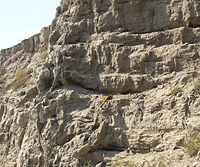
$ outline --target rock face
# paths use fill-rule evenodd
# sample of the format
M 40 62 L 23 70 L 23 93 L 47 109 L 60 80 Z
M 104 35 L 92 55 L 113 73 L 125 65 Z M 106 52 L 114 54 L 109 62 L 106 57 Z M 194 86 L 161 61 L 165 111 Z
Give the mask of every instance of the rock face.
M 50 26 L 42 29 L 40 33 L 11 48 L 0 51 L 0 163 L 6 167 L 33 167 L 118 166 L 129 163 L 136 166 L 194 166 L 194 162 L 198 166 L 198 157 L 189 157 L 184 147 L 187 138 L 191 132 L 200 131 L 199 113 L 200 105 L 199 89 L 197 81 L 200 63 L 200 0 L 168 0 L 162 1 L 146 0 L 62 0 L 57 10 L 55 18 Z

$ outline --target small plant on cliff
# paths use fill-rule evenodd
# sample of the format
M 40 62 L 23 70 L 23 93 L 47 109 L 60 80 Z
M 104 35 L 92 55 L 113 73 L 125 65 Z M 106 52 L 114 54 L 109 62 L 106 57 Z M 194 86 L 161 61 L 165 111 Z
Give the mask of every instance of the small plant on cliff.
M 150 163 L 151 164 L 147 166 L 150 167 L 168 167 L 170 165 L 170 161 L 161 156 L 162 157 L 156 158 L 158 159 L 154 158 Z
M 183 89 L 181 87 L 177 86 L 171 90 L 170 95 L 175 96 L 180 92 L 183 92 Z
M 83 167 L 94 167 L 94 165 L 92 165 L 92 161 L 87 161 L 84 165 Z
M 41 52 L 39 56 L 41 60 L 47 60 L 45 59 L 49 56 L 48 55 L 47 51 L 43 51 L 45 52 Z
M 11 88 L 15 90 L 23 86 L 26 82 L 28 78 L 28 73 L 27 75 L 26 69 L 22 68 L 18 68 L 20 69 L 17 69 L 15 75 L 15 79 L 8 85 L 8 89 Z
M 4 79 L 1 75 L 0 78 L 0 84 L 4 84 L 5 82 L 5 77 Z
M 144 162 L 142 164 L 130 162 L 126 161 L 127 162 L 119 162 L 115 163 L 112 167 L 168 167 L 170 164 L 171 163 L 170 160 L 166 159 L 167 158 L 160 156 L 162 157 L 155 158 L 152 160 L 144 160 Z
M 119 162 L 115 163 L 112 167 L 140 167 L 138 165 L 132 162 Z
M 5 92 L 3 91 L 5 91 L 4 87 L 6 79 L 2 76 L 0 74 L 0 96 L 2 96 Z
M 185 149 L 186 153 L 187 153 L 192 157 L 197 155 L 198 151 L 200 151 L 200 134 L 197 132 L 191 132 L 185 143 Z
M 194 84 L 194 89 L 195 93 L 200 94 L 200 74 L 195 81 Z

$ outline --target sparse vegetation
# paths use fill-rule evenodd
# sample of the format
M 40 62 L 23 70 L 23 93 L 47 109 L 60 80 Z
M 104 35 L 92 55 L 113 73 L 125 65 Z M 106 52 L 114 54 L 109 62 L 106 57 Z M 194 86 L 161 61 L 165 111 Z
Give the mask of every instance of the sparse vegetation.
M 5 79 L 3 76 L 0 76 L 0 95 L 1 97 L 4 93 L 4 85 L 6 80 Z
M 49 52 L 45 51 L 41 53 L 40 52 L 39 56 L 41 60 L 46 60 L 47 56 L 48 58 L 48 53 Z
M 192 157 L 197 155 L 198 151 L 200 151 L 200 136 L 199 132 L 191 132 L 189 135 L 189 136 L 185 143 L 185 149 L 186 153 L 190 155 Z
M 167 160 L 163 157 L 158 157 L 160 158 L 155 158 L 152 160 L 151 161 L 145 160 L 142 164 L 130 162 L 119 162 L 113 165 L 112 167 L 168 167 L 170 163 L 171 162 L 167 162 L 170 160 Z
M 140 166 L 132 162 L 118 162 L 111 167 L 138 167 Z
M 1 75 L 0 77 L 0 84 L 2 84 L 6 81 L 5 80 Z
M 195 81 L 194 84 L 194 89 L 195 93 L 200 94 L 200 74 Z
M 170 162 L 168 161 L 163 157 L 159 157 L 158 159 L 154 158 L 150 163 L 146 163 L 150 166 L 147 167 L 166 167 L 170 166 Z
M 181 87 L 177 86 L 171 90 L 170 95 L 175 96 L 180 92 L 183 92 L 183 89 Z
M 84 165 L 83 167 L 95 167 L 93 166 L 91 161 L 87 161 Z
M 28 75 L 26 69 L 22 68 L 18 68 L 20 69 L 17 69 L 15 75 L 15 79 L 8 85 L 7 89 L 10 89 L 11 88 L 15 90 L 23 86 L 26 82 L 28 78 Z

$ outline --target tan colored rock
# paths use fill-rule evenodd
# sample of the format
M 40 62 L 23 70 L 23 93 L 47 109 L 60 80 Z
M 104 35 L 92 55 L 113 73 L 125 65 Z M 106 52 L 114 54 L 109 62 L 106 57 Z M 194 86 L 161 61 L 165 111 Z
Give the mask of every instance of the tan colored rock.
M 66 166 L 82 166 L 90 164 L 95 166 L 111 166 L 118 162 L 127 165 L 141 165 L 148 164 L 152 166 L 160 165 L 167 166 L 191 166 L 198 165 L 196 157 L 189 157 L 185 151 L 185 139 L 191 131 L 199 131 L 200 127 L 199 120 L 199 94 L 194 89 L 194 85 L 199 72 L 200 58 L 199 44 L 200 40 L 199 16 L 200 6 L 198 0 L 179 0 L 157 1 L 133 0 L 62 0 L 56 12 L 55 18 L 50 26 L 42 29 L 40 33 L 25 40 L 13 47 L 0 51 L 0 158 L 1 164 L 6 167 L 14 166 L 21 167 L 36 166 L 40 167 L 51 166 L 59 167 Z M 25 69 L 28 79 L 16 88 L 12 86 L 16 78 L 17 69 Z M 176 96 L 172 96 L 171 91 L 178 86 L 184 89 Z M 104 96 L 112 96 L 110 100 L 105 100 Z M 188 95 L 193 98 L 186 100 Z M 62 62 L 58 57 L 62 56 Z

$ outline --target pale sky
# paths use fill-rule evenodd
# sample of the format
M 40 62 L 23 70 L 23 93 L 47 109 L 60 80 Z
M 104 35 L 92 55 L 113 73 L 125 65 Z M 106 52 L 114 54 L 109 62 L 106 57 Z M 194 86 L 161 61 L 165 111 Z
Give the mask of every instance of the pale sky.
M 57 5 L 58 6 L 59 6 L 60 0 L 0 0 L 0 50 L 3 49 L 10 47 L 17 44 L 23 40 L 35 34 L 39 33 L 41 29 L 45 26 L 46 26 L 50 25 L 55 15 Z

